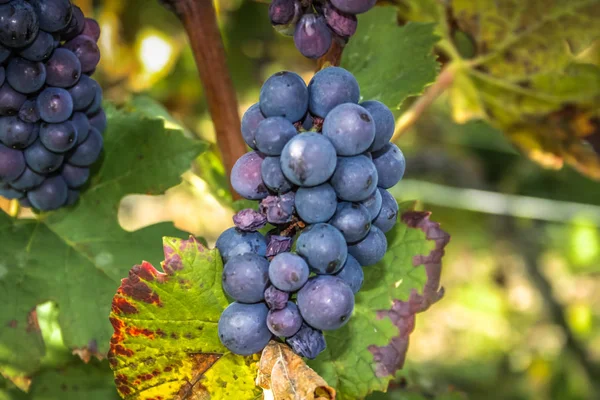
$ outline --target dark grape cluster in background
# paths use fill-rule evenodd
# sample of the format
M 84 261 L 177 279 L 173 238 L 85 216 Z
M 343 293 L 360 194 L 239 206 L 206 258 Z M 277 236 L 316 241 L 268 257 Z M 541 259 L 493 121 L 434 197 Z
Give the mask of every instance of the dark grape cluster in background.
M 357 31 L 357 15 L 370 10 L 375 4 L 377 0 L 272 0 L 269 9 L 269 17 L 274 28 L 279 32 L 285 35 L 293 36 L 296 47 L 305 57 L 316 59 L 324 55 L 329 49 L 334 40 L 346 41 Z
M 219 322 L 219 336 L 223 344 L 234 353 L 246 355 L 261 351 L 273 336 L 283 338 L 297 354 L 310 358 L 316 357 L 326 346 L 322 331 L 338 329 L 347 323 L 354 309 L 354 296 L 363 284 L 363 267 L 375 264 L 383 258 L 387 249 L 386 234 L 397 221 L 398 203 L 387 190 L 399 182 L 405 172 L 405 159 L 399 148 L 390 141 L 394 131 L 394 116 L 385 105 L 377 101 L 360 102 L 359 85 L 352 74 L 340 67 L 329 67 L 318 72 L 307 87 L 301 77 L 291 72 L 280 72 L 270 77 L 262 86 L 259 102 L 248 109 L 242 119 L 242 133 L 245 141 L 254 151 L 247 153 L 236 162 L 231 175 L 232 186 L 243 198 L 260 201 L 257 209 L 244 209 L 234 216 L 235 225 L 220 236 L 216 244 L 224 263 L 222 282 L 225 291 L 234 301 L 223 313 Z M 275 227 L 264 236 L 258 231 L 268 223 Z
M 45 211 L 76 203 L 81 188 L 89 178 L 91 165 L 99 158 L 103 145 L 102 134 L 106 127 L 106 116 L 102 108 L 102 91 L 100 85 L 91 78 L 100 59 L 100 52 L 97 44 L 100 34 L 100 27 L 96 21 L 85 17 L 79 7 L 72 5 L 69 0 L 0 0 L 0 196 L 10 199 L 18 199 L 22 205 Z

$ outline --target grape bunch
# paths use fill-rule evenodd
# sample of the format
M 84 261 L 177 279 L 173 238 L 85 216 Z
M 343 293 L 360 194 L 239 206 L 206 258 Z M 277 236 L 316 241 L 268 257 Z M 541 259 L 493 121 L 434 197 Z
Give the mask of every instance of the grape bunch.
M 85 17 L 80 8 L 74 5 L 68 0 L 0 0 L 0 196 L 10 199 L 18 199 L 22 205 L 45 211 L 76 203 L 81 189 L 90 176 L 90 166 L 99 158 L 103 145 L 102 134 L 106 127 L 106 116 L 102 108 L 102 91 L 100 85 L 91 78 L 100 59 L 100 52 L 97 44 L 100 34 L 100 27 L 96 21 Z
M 306 57 L 315 59 L 324 55 L 329 49 L 334 40 L 346 41 L 357 31 L 357 15 L 370 10 L 375 4 L 377 0 L 272 0 L 269 9 L 269 17 L 274 28 L 283 35 L 293 36 L 295 45 L 300 52 Z
M 355 295 L 363 284 L 363 267 L 375 264 L 383 258 L 387 249 L 386 233 L 396 224 L 399 204 L 387 190 L 399 182 L 405 172 L 405 158 L 399 148 L 390 141 L 394 131 L 394 116 L 385 105 L 377 101 L 360 102 L 359 85 L 352 74 L 340 67 L 330 67 L 317 72 L 307 87 L 301 77 L 291 72 L 276 73 L 265 82 L 260 93 L 260 101 L 249 108 L 242 118 L 242 136 L 252 150 L 237 161 L 231 173 L 231 185 L 243 198 L 260 201 L 257 209 L 244 209 L 234 216 L 235 226 L 225 231 L 215 243 L 224 263 L 222 282 L 224 290 L 234 301 L 221 315 L 218 329 L 221 342 L 233 353 L 247 355 L 261 351 L 273 336 L 283 338 L 295 352 L 304 357 L 315 358 L 325 347 L 324 330 L 335 330 L 346 324 L 353 313 Z M 268 222 L 273 228 L 264 235 L 260 231 Z

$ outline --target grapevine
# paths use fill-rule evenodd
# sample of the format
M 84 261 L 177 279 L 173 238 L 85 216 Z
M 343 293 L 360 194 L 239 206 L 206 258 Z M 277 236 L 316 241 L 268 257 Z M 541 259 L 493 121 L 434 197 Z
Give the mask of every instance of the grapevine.
M 242 118 L 242 136 L 252 151 L 242 156 L 235 164 L 231 176 L 232 187 L 246 199 L 260 201 L 257 209 L 244 209 L 234 216 L 235 226 L 225 231 L 216 242 L 224 264 L 222 280 L 223 290 L 235 301 L 222 313 L 219 323 L 219 337 L 224 346 L 236 354 L 249 355 L 261 351 L 273 337 L 283 338 L 298 355 L 313 359 L 327 347 L 322 331 L 339 329 L 349 321 L 354 307 L 354 296 L 361 288 L 364 276 L 362 268 L 375 264 L 383 258 L 387 249 L 386 233 L 396 224 L 399 205 L 387 190 L 401 180 L 405 169 L 405 160 L 400 148 L 389 142 L 394 132 L 394 119 L 390 110 L 378 101 L 360 102 L 359 84 L 351 73 L 341 67 L 329 67 L 315 74 L 308 86 L 296 73 L 285 71 L 274 74 L 262 86 L 259 102 L 249 108 Z M 268 224 L 272 226 L 264 236 L 260 231 Z
M 100 27 L 96 21 L 85 17 L 81 9 L 67 0 L 1 1 L 0 11 L 0 196 L 10 199 L 18 199 L 21 205 L 43 211 L 53 210 L 76 202 L 82 189 L 90 177 L 90 167 L 99 159 L 103 145 L 102 134 L 106 127 L 106 116 L 102 107 L 102 90 L 99 84 L 91 78 L 100 59 L 100 53 L 97 43 L 100 36 Z

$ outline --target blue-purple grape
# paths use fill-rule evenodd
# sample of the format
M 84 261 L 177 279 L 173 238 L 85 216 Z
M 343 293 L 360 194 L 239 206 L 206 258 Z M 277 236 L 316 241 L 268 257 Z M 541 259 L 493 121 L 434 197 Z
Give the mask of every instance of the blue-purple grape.
M 74 85 L 68 89 L 68 91 L 72 98 L 73 102 L 73 109 L 77 111 L 82 111 L 87 109 L 92 103 L 96 95 L 96 91 L 98 86 L 98 83 L 87 75 L 82 75 L 78 82 Z
M 394 186 L 401 180 L 404 174 L 406 166 L 406 161 L 404 156 L 400 149 L 393 143 L 389 143 L 381 150 L 373 154 L 373 162 L 377 170 L 378 176 L 378 186 L 386 189 Z
M 265 290 L 264 297 L 266 303 L 271 310 L 278 310 L 282 309 L 286 306 L 289 299 L 289 293 L 282 291 L 271 285 Z
M 297 304 L 303 319 L 311 326 L 317 329 L 324 330 L 335 330 L 340 328 L 346 324 L 351 317 L 354 307 L 354 294 L 351 288 L 341 279 L 335 276 L 325 275 L 321 275 L 316 277 L 311 278 L 303 288 L 298 293 L 297 300 Z
M 391 230 L 395 225 L 397 221 L 398 214 L 399 208 L 398 204 L 394 197 L 386 190 L 380 188 L 377 190 L 381 192 L 382 200 L 382 207 L 380 212 L 376 219 L 373 222 L 374 225 L 378 227 L 381 231 L 385 233 Z
M 6 78 L 10 85 L 16 90 L 21 93 L 28 94 L 34 93 L 44 86 L 46 78 L 46 69 L 43 63 L 29 61 L 23 58 L 15 57 L 10 60 L 6 69 Z
M 14 0 L 7 4 L 0 5 L 0 43 L 5 46 L 13 48 L 20 48 L 26 46 L 34 41 L 41 25 L 38 24 L 38 15 L 32 6 L 28 1 L 20 0 Z
M 343 68 L 337 67 L 328 67 L 316 73 L 309 84 L 309 108 L 311 113 L 320 117 L 325 118 L 329 112 L 339 105 L 346 103 L 358 103 L 360 95 L 360 91 L 358 83 L 352 74 Z
M 236 161 L 232 170 L 230 179 L 233 189 L 243 197 L 252 200 L 259 200 L 266 197 L 268 195 L 268 191 L 262 180 L 261 173 L 262 164 L 265 157 L 261 154 L 257 152 L 250 152 L 245 154 Z
M 5 146 L 0 143 L 0 181 L 15 181 L 25 170 L 26 165 L 23 152 Z
M 86 19 L 81 9 L 77 6 L 73 5 L 72 10 L 73 8 L 72 16 L 71 20 L 68 26 L 60 32 L 60 36 L 62 41 L 68 41 L 72 39 L 81 34 L 85 30 Z
M 313 14 L 304 14 L 297 23 L 294 35 L 294 42 L 297 49 L 307 58 L 316 59 L 326 54 L 330 47 L 332 42 L 332 34 L 327 25 L 323 17 L 319 17 Z
M 259 124 L 261 122 L 266 118 L 261 112 L 259 103 L 255 103 L 250 107 L 248 109 L 244 114 L 241 121 L 241 130 L 243 138 L 247 145 L 253 149 L 257 150 L 255 139 L 256 132 Z
M 0 140 L 5 146 L 17 149 L 23 149 L 32 143 L 35 139 L 36 131 L 32 123 L 25 122 L 15 116 L 0 117 Z
M 69 41 L 64 44 L 64 48 L 65 48 L 73 52 L 79 60 L 81 64 L 81 69 L 85 74 L 94 71 L 100 60 L 100 51 L 95 40 L 90 37 L 84 35 L 80 35 Z
M 89 136 L 89 132 L 91 128 L 91 124 L 87 116 L 83 113 L 79 112 L 75 112 L 68 122 L 71 122 L 73 125 L 77 134 L 77 143 L 80 144 L 84 142 L 87 138 Z
M 67 119 L 71 117 L 73 110 L 73 104 L 71 96 L 65 89 L 53 87 L 48 87 L 39 94 L 37 101 L 37 106 L 41 119 L 49 123 L 58 123 L 66 121 Z
M 264 293 L 268 286 L 269 282 L 269 263 L 265 257 L 252 253 L 244 254 L 231 257 L 225 264 L 222 276 L 222 285 L 225 292 L 236 301 L 243 303 L 256 303 L 264 300 Z
M 375 137 L 375 123 L 370 113 L 365 109 L 357 104 L 345 103 L 336 107 L 328 113 L 324 121 L 322 132 L 325 136 L 329 138 L 335 148 L 338 155 L 345 156 L 352 156 L 360 154 L 366 151 L 371 145 Z
M 29 190 L 41 184 L 44 180 L 45 176 L 37 173 L 29 168 L 26 167 L 24 172 L 15 180 L 9 183 L 13 188 L 18 190 L 23 191 Z
M 40 120 L 40 116 L 35 99 L 25 100 L 18 113 L 19 118 L 23 121 L 31 123 L 36 123 Z
M 286 118 L 291 122 L 296 122 L 302 119 L 308 110 L 308 90 L 304 81 L 298 74 L 287 71 L 282 71 L 271 76 L 262 86 L 259 99 L 260 109 L 265 117 L 273 117 L 278 116 Z
M 102 151 L 103 145 L 103 139 L 101 134 L 96 129 L 92 127 L 89 132 L 88 137 L 83 143 L 77 145 L 74 149 L 68 156 L 67 161 L 71 164 L 82 167 L 87 167 L 92 165 L 99 157 Z
M 11 55 L 12 53 L 11 49 L 6 47 L 1 44 L 0 45 L 0 63 L 4 63 Z
M 272 335 L 266 324 L 268 309 L 264 303 L 252 304 L 245 304 L 234 302 L 229 305 L 223 312 L 220 317 L 218 324 L 218 332 L 221 343 L 232 352 L 239 355 L 249 355 L 262 351 L 271 339 Z
M 21 107 L 27 99 L 26 95 L 18 92 L 11 87 L 7 81 L 0 88 L 0 115 L 5 116 L 12 116 L 17 115 Z
M 85 24 L 83 32 L 80 34 L 88 36 L 92 38 L 97 42 L 99 39 L 101 34 L 101 30 L 99 25 L 97 21 L 93 19 L 89 18 L 85 18 Z
M 4 67 L 5 66 L 0 66 L 0 86 L 1 86 L 5 83 L 6 77 L 6 71 Z
M 46 83 L 51 86 L 66 88 L 73 86 L 79 81 L 82 71 L 82 66 L 77 56 L 69 50 L 65 48 L 58 48 L 53 53 L 46 63 L 46 70 L 47 72 Z
M 24 198 L 25 194 L 24 192 L 11 187 L 11 185 L 0 182 L 0 196 L 10 200 Z
M 385 255 L 387 248 L 387 240 L 384 233 L 380 229 L 373 225 L 368 235 L 361 241 L 348 246 L 348 252 L 363 266 L 369 266 L 378 263 Z
M 336 154 L 335 149 L 329 140 L 322 135 L 314 132 L 308 132 L 297 135 L 288 142 L 284 148 L 280 159 L 282 170 L 287 179 L 297 185 L 305 187 L 317 186 L 325 182 L 331 177 L 335 170 L 336 166 Z
M 219 251 L 224 263 L 226 263 L 231 257 L 248 253 L 253 253 L 264 257 L 266 254 L 266 249 L 267 245 L 265 237 L 260 232 L 244 232 L 233 227 L 224 231 L 217 240 L 215 246 Z
M 311 224 L 326 222 L 334 215 L 337 205 L 337 196 L 332 186 L 327 183 L 318 186 L 307 188 L 299 188 L 296 193 L 295 202 L 296 209 L 299 216 L 304 222 Z
M 267 317 L 267 327 L 275 336 L 282 337 L 290 337 L 296 334 L 300 329 L 303 323 L 302 317 L 296 304 L 290 301 L 287 304 L 285 308 L 278 310 L 269 310 Z
M 368 151 L 373 152 L 378 151 L 388 144 L 392 137 L 395 129 L 395 121 L 394 116 L 390 109 L 387 106 L 380 102 L 375 100 L 367 101 L 360 104 L 363 107 L 371 114 L 375 123 L 376 130 L 375 138 Z
M 256 146 L 260 152 L 269 156 L 279 156 L 281 153 L 284 147 L 297 133 L 295 126 L 288 120 L 282 117 L 269 117 L 259 123 L 256 131 L 255 140 Z
M 50 151 L 58 153 L 63 153 L 73 148 L 77 143 L 77 132 L 74 125 L 69 120 L 64 122 L 55 124 L 42 123 L 40 127 L 39 137 L 43 145 Z
M 281 194 L 288 192 L 293 188 L 293 184 L 285 177 L 281 168 L 280 157 L 266 157 L 263 161 L 261 167 L 261 175 L 263 182 L 267 187 L 270 190 L 276 193 Z
M 269 7 L 269 16 L 272 24 L 275 30 L 284 35 L 293 36 L 296 25 L 303 13 L 302 6 L 298 0 L 273 0 Z
M 357 203 L 342 202 L 337 205 L 337 210 L 329 223 L 339 230 L 345 238 L 346 242 L 351 243 L 357 242 L 363 239 L 368 233 L 371 227 L 371 220 L 369 212 L 365 207 Z
M 318 274 L 333 274 L 340 270 L 345 263 L 348 252 L 348 248 L 344 237 L 339 230 L 329 224 L 321 223 L 307 227 L 299 236 L 296 243 L 296 252 L 306 260 L 311 270 Z
M 356 31 L 358 23 L 356 16 L 352 14 L 342 12 L 329 3 L 324 4 L 323 13 L 325 20 L 331 30 L 341 37 L 348 38 L 354 35 Z
M 95 84 L 95 94 L 94 98 L 92 102 L 85 111 L 85 113 L 89 116 L 93 115 L 99 112 L 102 108 L 103 94 L 102 90 L 99 84 Z
M 326 347 L 326 342 L 322 331 L 315 329 L 304 323 L 298 332 L 292 337 L 286 339 L 286 343 L 291 347 L 294 352 L 302 357 L 305 357 L 309 359 L 315 359 Z
M 371 195 L 366 199 L 359 203 L 364 206 L 369 212 L 372 221 L 379 215 L 382 205 L 382 199 L 381 194 L 379 190 L 375 190 L 372 195 Z
M 105 131 L 107 127 L 107 117 L 105 112 L 102 108 L 101 110 L 96 113 L 97 114 L 92 115 L 88 118 L 89 120 L 89 124 L 93 127 L 97 129 L 101 133 Z
M 52 152 L 43 145 L 39 139 L 24 150 L 24 155 L 27 165 L 34 171 L 41 174 L 47 174 L 56 171 L 62 164 L 64 160 L 64 155 Z
M 31 44 L 24 48 L 20 50 L 20 56 L 28 60 L 35 62 L 43 61 L 49 58 L 54 50 L 56 41 L 55 36 L 47 32 L 40 31 L 35 40 Z
M 308 265 L 302 257 L 291 253 L 280 253 L 272 259 L 269 268 L 269 277 L 272 284 L 278 289 L 288 292 L 294 292 L 300 289 L 307 281 L 310 273 Z
M 41 185 L 27 193 L 27 197 L 34 208 L 43 211 L 48 211 L 57 209 L 63 206 L 67 202 L 68 196 L 68 188 L 65 182 L 61 176 L 54 176 L 46 179 Z
M 338 157 L 337 167 L 332 177 L 330 182 L 340 199 L 347 201 L 358 202 L 367 199 L 376 189 L 378 182 L 378 175 L 374 164 L 369 158 L 363 155 L 349 157 Z
M 346 13 L 353 14 L 360 14 L 366 12 L 375 6 L 376 0 L 331 0 L 332 5 L 338 9 Z
M 70 189 L 68 190 L 67 201 L 65 202 L 65 206 L 71 206 L 75 204 L 79 199 L 80 195 L 80 191 L 74 189 Z
M 66 29 L 71 21 L 73 10 L 70 0 L 31 0 L 39 17 L 39 28 L 47 32 L 57 32 Z
M 266 215 L 268 222 L 275 225 L 287 223 L 291 221 L 294 213 L 294 200 L 295 196 L 294 192 L 288 192 L 284 194 L 273 196 L 271 195 L 262 200 L 260 204 L 260 212 Z
M 344 266 L 335 276 L 343 280 L 352 290 L 354 294 L 358 293 L 364 281 L 364 274 L 363 270 L 361 266 L 358 262 L 353 256 L 349 254 L 347 258 L 346 262 Z

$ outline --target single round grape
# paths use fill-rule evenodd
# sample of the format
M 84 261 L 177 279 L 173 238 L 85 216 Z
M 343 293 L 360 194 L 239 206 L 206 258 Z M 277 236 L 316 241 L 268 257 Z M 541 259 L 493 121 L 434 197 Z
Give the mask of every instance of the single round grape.
M 4 63 L 10 56 L 12 52 L 10 51 L 12 50 L 0 44 L 0 63 Z
M 31 189 L 38 186 L 44 181 L 45 177 L 44 175 L 39 174 L 27 167 L 26 167 L 24 172 L 15 180 L 9 184 L 15 189 L 23 191 Z
M 106 131 L 107 125 L 107 117 L 105 112 L 102 108 L 99 112 L 89 117 L 89 121 L 90 125 L 97 129 L 101 133 Z
M 61 123 L 55 124 L 42 123 L 40 127 L 39 137 L 43 145 L 50 151 L 58 153 L 63 153 L 73 148 L 77 143 L 77 132 L 74 125 L 69 120 Z
M 0 115 L 6 116 L 7 115 L 12 116 L 17 115 L 20 109 L 27 99 L 26 95 L 23 94 L 16 91 L 10 86 L 8 82 L 5 82 L 0 88 Z
M 89 107 L 85 110 L 85 112 L 88 116 L 93 115 L 99 112 L 100 111 L 102 107 L 103 95 L 102 89 L 99 84 L 95 84 L 95 95 L 93 100 Z
M 81 70 L 85 73 L 91 73 L 96 67 L 100 60 L 100 51 L 95 40 L 90 37 L 84 35 L 80 35 L 64 44 L 64 48 L 65 48 L 73 52 L 79 60 L 81 64 Z
M 360 14 L 365 12 L 369 10 L 375 6 L 376 0 L 331 0 L 331 2 L 335 7 L 344 12 L 352 14 Z
M 39 139 L 30 146 L 25 149 L 24 154 L 27 165 L 34 171 L 42 174 L 46 174 L 57 170 L 62 164 L 64 160 L 64 156 L 61 154 L 53 153 L 44 146 Z
M 358 103 L 360 95 L 360 91 L 358 83 L 352 74 L 343 68 L 337 67 L 328 67 L 316 73 L 309 84 L 309 108 L 311 113 L 320 117 L 325 118 L 331 110 L 340 105 L 346 103 Z
M 320 274 L 333 274 L 340 270 L 345 263 L 348 252 L 348 248 L 342 233 L 330 224 L 320 223 L 311 226 L 304 230 L 299 236 L 296 243 L 296 252 L 305 259 L 313 272 Z
M 248 253 L 253 253 L 264 257 L 266 254 L 267 243 L 265 238 L 260 232 L 244 232 L 233 227 L 224 231 L 217 240 L 215 246 L 219 251 L 224 263 L 226 263 L 231 257 Z
M 96 129 L 92 127 L 89 132 L 88 137 L 83 143 L 77 145 L 69 155 L 67 159 L 69 163 L 77 166 L 84 167 L 90 166 L 97 161 L 102 151 L 103 145 L 103 139 L 101 134 Z
M 323 10 L 325 20 L 330 29 L 338 35 L 344 38 L 350 38 L 356 31 L 358 23 L 355 15 L 342 12 L 329 3 L 326 3 Z
M 0 197 L 3 197 L 10 200 L 24 198 L 25 194 L 24 192 L 16 189 L 7 184 L 2 184 L 0 181 Z
M 353 243 L 362 240 L 369 232 L 371 225 L 371 220 L 369 212 L 365 207 L 357 203 L 342 202 L 337 205 L 337 210 L 330 222 L 330 224 L 337 228 L 341 232 L 348 243 Z
M 26 46 L 34 41 L 38 32 L 40 27 L 38 23 L 38 16 L 32 6 L 28 1 L 20 0 L 14 0 L 7 4 L 0 5 L 0 42 L 5 46 L 15 48 L 20 48 Z
M 65 206 L 71 206 L 75 204 L 78 200 L 80 196 L 80 192 L 78 190 L 70 189 L 68 191 L 67 202 L 66 200 Z
M 337 167 L 330 181 L 339 198 L 346 201 L 358 202 L 367 199 L 375 190 L 378 183 L 378 178 L 377 171 L 373 162 L 363 155 L 349 157 L 342 157 L 338 158 Z
M 280 161 L 283 173 L 293 183 L 300 186 L 307 187 L 319 185 L 327 181 L 332 175 L 336 167 L 336 154 L 335 149 L 329 140 L 322 135 L 314 132 L 307 132 L 296 136 L 286 144 L 282 152 Z
M 31 0 L 39 17 L 39 27 L 43 30 L 49 32 L 57 32 L 66 29 L 71 21 L 73 10 L 70 0 Z
M 34 130 L 34 125 L 23 121 L 16 116 L 0 117 L 0 142 L 9 147 L 16 149 L 23 149 L 33 142 L 35 140 L 34 136 L 38 132 Z
M 295 122 L 301 120 L 308 110 L 308 92 L 306 84 L 300 76 L 295 73 L 287 71 L 282 71 L 271 76 L 262 86 L 259 99 L 260 109 L 265 117 L 271 117 L 280 116 L 286 118 L 291 122 Z
M 385 234 L 380 229 L 373 225 L 368 235 L 361 241 L 348 246 L 348 252 L 363 266 L 367 266 L 376 264 L 384 257 L 387 250 L 387 240 Z
M 86 18 L 85 20 L 85 24 L 83 32 L 80 34 L 88 36 L 92 38 L 97 42 L 99 40 L 101 32 L 100 26 L 96 20 L 90 18 Z
M 273 25 L 285 25 L 290 24 L 293 20 L 295 16 L 296 4 L 295 6 L 296 0 L 273 0 L 270 4 L 268 9 L 270 20 Z
M 375 139 L 367 151 L 374 152 L 380 150 L 391 140 L 395 129 L 395 121 L 394 116 L 390 109 L 387 106 L 380 102 L 375 100 L 367 101 L 360 104 L 363 107 L 371 114 L 375 123 L 376 130 Z
M 40 30 L 35 40 L 31 44 L 24 48 L 20 50 L 20 56 L 28 60 L 35 62 L 41 61 L 45 60 L 51 56 L 55 48 L 55 39 L 54 35 Z
M 79 81 L 82 71 L 81 63 L 75 54 L 66 48 L 57 48 L 46 63 L 46 68 L 47 72 L 46 83 L 51 86 L 66 88 L 73 86 Z
M 250 152 L 245 154 L 236 161 L 232 170 L 230 179 L 233 189 L 243 197 L 252 200 L 259 200 L 266 197 L 268 195 L 268 191 L 262 180 L 261 173 L 261 167 L 265 157 L 261 154 L 257 152 Z
M 263 153 L 270 156 L 279 156 L 281 153 L 284 147 L 297 133 L 295 126 L 289 121 L 282 117 L 269 117 L 259 123 L 256 132 L 255 139 L 256 147 Z
M 26 167 L 23 152 L 18 150 L 12 149 L 0 144 L 0 181 L 14 181 L 24 172 Z
M 365 152 L 375 139 L 375 124 L 371 115 L 367 110 L 357 104 L 345 103 L 336 107 L 328 113 L 324 121 L 322 132 L 325 136 L 329 138 L 335 148 L 338 155 L 345 156 L 353 156 Z
M 255 150 L 257 150 L 255 139 L 256 132 L 259 124 L 261 122 L 266 118 L 261 112 L 259 103 L 256 103 L 249 108 L 244 114 L 241 121 L 241 130 L 244 140 L 248 146 Z
M 57 209 L 65 205 L 68 197 L 68 189 L 65 182 L 61 176 L 54 176 L 48 178 L 38 187 L 28 192 L 27 197 L 34 208 L 43 211 L 48 211 Z
M 389 143 L 381 150 L 373 154 L 373 162 L 377 170 L 378 176 L 378 186 L 386 189 L 394 186 L 401 180 L 404 174 L 406 166 L 406 161 L 404 156 L 400 149 L 393 143 Z
M 87 140 L 91 126 L 90 122 L 87 116 L 80 112 L 75 112 L 69 121 L 73 124 L 74 127 L 77 134 L 77 143 L 80 144 Z
M 322 275 L 309 279 L 308 283 L 298 292 L 297 303 L 299 309 L 302 317 L 309 325 L 317 329 L 324 330 L 335 330 L 340 328 L 346 324 L 351 316 L 354 308 L 354 295 L 352 289 L 341 279 L 335 276 Z
M 293 188 L 293 184 L 285 177 L 282 171 L 280 161 L 280 157 L 266 157 L 263 161 L 261 167 L 261 176 L 264 184 L 271 190 L 279 194 L 282 194 L 288 192 Z
M 6 71 L 4 67 L 5 66 L 0 66 L 0 86 L 1 86 L 5 83 L 6 79 Z
M 302 257 L 291 253 L 280 253 L 272 259 L 269 268 L 269 277 L 273 285 L 280 290 L 288 292 L 294 292 L 300 289 L 307 281 L 310 273 L 309 268 L 306 262 Z
M 305 222 L 309 224 L 313 224 L 323 222 L 327 222 L 335 213 L 337 205 L 337 196 L 332 186 L 327 183 L 318 186 L 307 188 L 299 188 L 296 193 L 295 202 L 296 210 L 300 218 Z
M 382 207 L 380 212 L 376 219 L 373 222 L 374 225 L 378 227 L 381 231 L 385 233 L 391 230 L 395 225 L 397 221 L 398 214 L 399 208 L 398 204 L 394 197 L 386 190 L 380 188 L 377 190 L 381 192 L 382 200 Z
M 83 75 L 76 84 L 68 89 L 68 91 L 72 98 L 73 102 L 73 106 L 74 110 L 78 111 L 82 111 L 89 107 L 94 100 L 98 83 L 87 75 Z
M 23 121 L 31 123 L 36 123 L 40 120 L 40 116 L 35 99 L 25 100 L 18 113 L 19 118 Z
M 290 301 L 286 304 L 286 307 L 280 310 L 269 310 L 267 318 L 267 324 L 268 328 L 275 336 L 282 337 L 290 337 L 297 333 L 302 326 L 303 320 L 299 310 L 296 304 Z
M 335 276 L 343 280 L 352 290 L 354 294 L 358 293 L 364 281 L 364 274 L 363 270 L 361 266 L 358 262 L 353 256 L 349 254 L 347 258 L 346 262 L 344 266 Z
M 313 14 L 304 14 L 300 19 L 296 26 L 294 34 L 294 42 L 297 49 L 307 58 L 316 59 L 326 54 L 330 47 L 332 42 L 332 35 L 324 19 Z
M 66 41 L 70 40 L 76 37 L 82 33 L 85 27 L 86 20 L 84 15 L 81 9 L 77 6 L 73 5 L 73 11 L 71 20 L 68 26 L 63 30 L 60 33 L 61 40 Z
M 244 254 L 231 257 L 226 263 L 223 270 L 222 281 L 222 285 L 225 292 L 236 301 L 243 303 L 256 303 L 264 300 L 264 293 L 269 284 L 269 263 L 265 257 L 252 253 Z
M 220 317 L 218 325 L 218 332 L 221 343 L 232 352 L 239 355 L 250 355 L 262 351 L 271 339 L 272 335 L 267 326 L 266 319 L 267 319 L 268 309 L 264 303 L 252 304 L 245 304 L 233 302 L 224 310 Z
M 65 89 L 52 87 L 48 87 L 40 93 L 37 99 L 37 106 L 41 119 L 49 123 L 58 123 L 66 121 L 67 119 L 71 117 L 73 110 L 73 104 L 72 99 L 68 92 Z
M 372 221 L 379 215 L 382 205 L 382 198 L 381 194 L 379 190 L 375 190 L 372 195 L 371 195 L 366 199 L 360 202 L 360 204 L 366 207 L 369 212 L 371 220 Z

